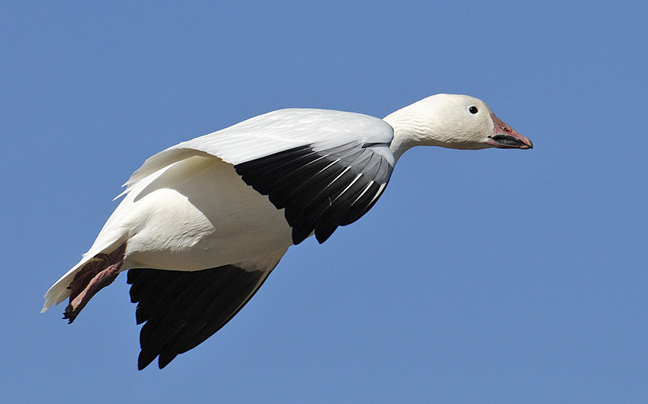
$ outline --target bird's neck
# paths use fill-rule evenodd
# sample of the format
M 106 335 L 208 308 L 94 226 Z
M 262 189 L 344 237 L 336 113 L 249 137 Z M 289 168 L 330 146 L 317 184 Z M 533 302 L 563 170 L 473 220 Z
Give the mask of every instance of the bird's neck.
M 432 129 L 418 119 L 416 114 L 412 114 L 406 107 L 393 113 L 382 119 L 394 129 L 394 138 L 391 143 L 390 148 L 397 161 L 402 155 L 406 151 L 415 146 L 423 145 L 436 146 L 443 146 L 442 142 L 434 140 L 434 136 L 430 136 L 432 133 Z
M 391 143 L 390 148 L 397 162 L 404 152 L 417 145 L 408 134 L 400 130 L 394 129 L 394 138 Z

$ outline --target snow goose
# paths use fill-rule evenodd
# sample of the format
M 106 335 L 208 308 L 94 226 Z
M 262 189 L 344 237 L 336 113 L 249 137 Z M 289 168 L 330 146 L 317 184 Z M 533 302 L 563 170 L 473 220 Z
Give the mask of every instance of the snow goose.
M 363 216 L 376 202 L 385 189 L 397 160 L 412 146 L 425 145 L 459 149 L 507 148 L 530 149 L 533 143 L 498 119 L 483 101 L 464 95 L 437 94 L 396 111 L 383 119 L 355 113 L 313 109 L 284 109 L 258 116 L 222 130 L 178 144 L 151 157 L 128 179 L 122 200 L 82 259 L 47 291 L 43 311 L 69 297 L 64 316 L 71 324 L 93 295 L 114 280 L 120 272 L 126 271 L 132 303 L 137 303 L 136 322 L 142 324 L 138 368 L 143 369 L 157 357 L 161 369 L 179 354 L 194 348 L 224 326 L 257 291 L 291 245 L 298 244 L 313 234 L 320 243 L 327 240 L 338 226 L 348 225 Z

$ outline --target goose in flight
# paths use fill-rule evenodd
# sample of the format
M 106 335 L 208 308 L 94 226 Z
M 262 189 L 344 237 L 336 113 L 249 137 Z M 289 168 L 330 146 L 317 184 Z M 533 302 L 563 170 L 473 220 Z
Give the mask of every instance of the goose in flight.
M 398 159 L 413 146 L 424 145 L 460 149 L 480 149 L 489 148 L 532 149 L 532 143 L 494 115 L 490 108 L 479 99 L 463 95 L 438 94 L 409 105 L 381 119 L 357 113 L 315 109 L 284 109 L 257 116 L 225 129 L 178 144 L 150 157 L 129 179 L 121 201 L 84 257 L 46 292 L 43 311 L 69 298 L 64 317 L 71 323 L 96 293 L 126 270 L 132 303 L 137 303 L 136 322 L 142 324 L 138 368 L 143 369 L 157 357 L 161 369 L 178 355 L 197 346 L 224 326 L 253 296 L 290 247 L 313 235 L 323 244 L 339 226 L 348 225 L 363 216 L 376 202 L 385 189 Z

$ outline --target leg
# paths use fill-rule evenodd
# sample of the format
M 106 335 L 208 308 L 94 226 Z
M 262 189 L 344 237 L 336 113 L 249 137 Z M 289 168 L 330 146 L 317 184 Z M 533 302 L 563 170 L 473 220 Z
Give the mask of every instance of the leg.
M 109 254 L 98 254 L 93 261 L 89 262 L 75 277 L 69 287 L 71 291 L 68 305 L 65 310 L 63 319 L 68 319 L 71 324 L 80 312 L 90 300 L 98 291 L 112 283 L 119 273 L 121 267 L 124 262 L 124 255 L 126 242 Z

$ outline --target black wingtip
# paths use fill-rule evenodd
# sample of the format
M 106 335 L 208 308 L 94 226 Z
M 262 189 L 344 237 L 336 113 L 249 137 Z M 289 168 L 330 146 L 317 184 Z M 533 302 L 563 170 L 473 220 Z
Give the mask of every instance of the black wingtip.
M 278 209 L 285 209 L 285 219 L 292 229 L 292 239 L 294 244 L 299 244 L 314 232 L 318 242 L 322 243 L 328 239 L 338 226 L 348 224 L 358 219 L 375 203 L 390 178 L 394 166 L 382 155 L 390 152 L 386 143 L 375 143 L 364 145 L 358 140 L 343 144 L 323 150 L 316 150 L 311 146 L 301 146 L 235 165 L 235 169 L 245 182 L 263 195 L 267 195 L 271 203 Z M 375 152 L 380 148 L 384 148 L 383 153 Z
M 231 319 L 255 293 L 272 269 L 250 271 L 231 265 L 193 272 L 181 271 L 164 271 L 149 269 L 129 269 L 132 300 L 138 303 L 138 322 L 144 322 L 140 335 L 141 352 L 138 358 L 138 370 L 143 370 L 158 357 L 158 367 L 163 369 L 180 354 L 193 348 L 215 333 Z
M 138 370 L 140 371 L 142 370 L 152 363 L 152 362 L 155 358 L 155 356 L 147 355 L 144 354 L 146 353 L 142 351 L 138 357 Z
M 158 364 L 160 370 L 165 368 L 172 360 L 176 358 L 178 354 L 174 354 L 170 355 L 163 353 L 159 355 Z

